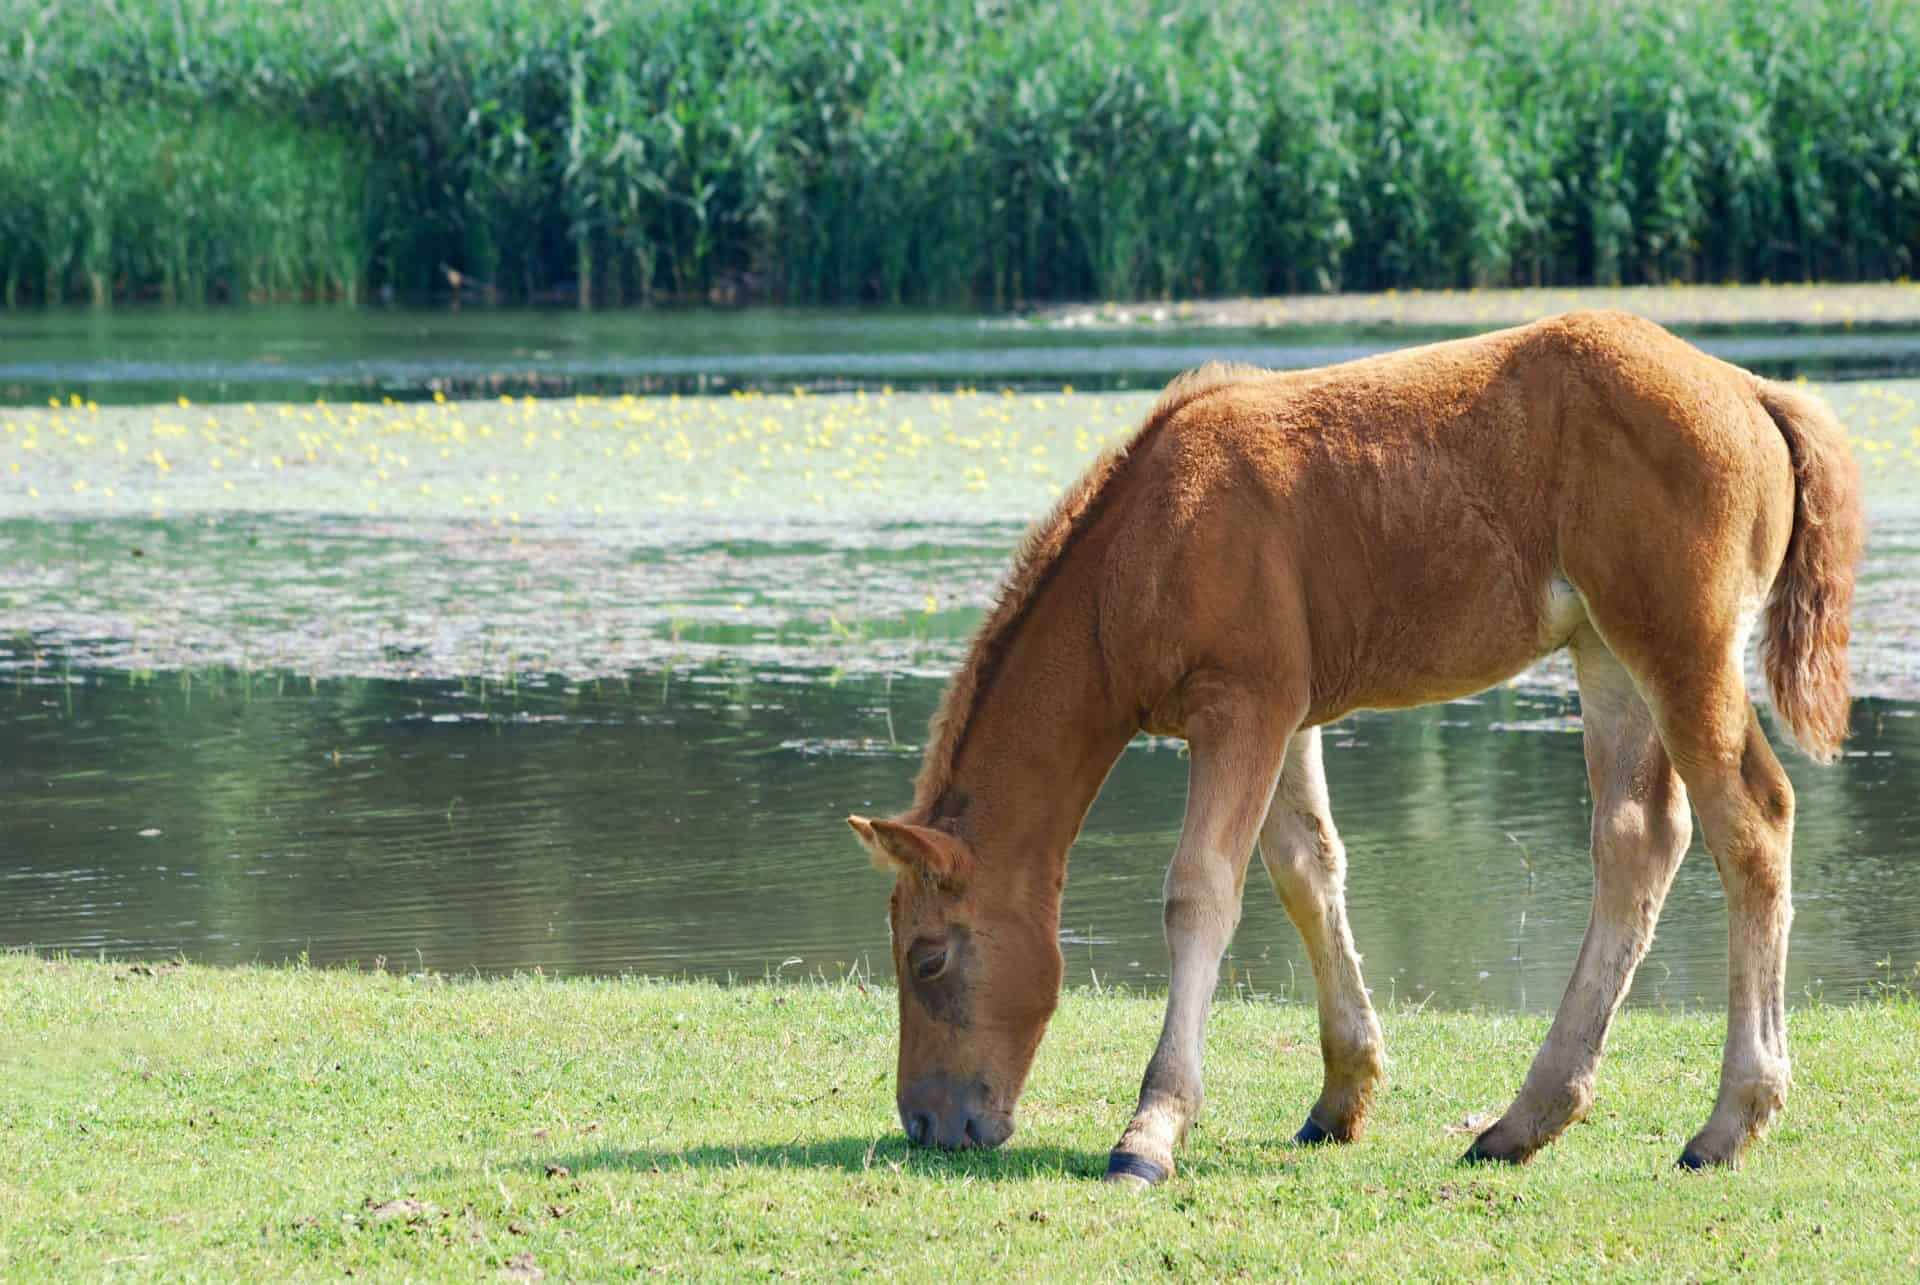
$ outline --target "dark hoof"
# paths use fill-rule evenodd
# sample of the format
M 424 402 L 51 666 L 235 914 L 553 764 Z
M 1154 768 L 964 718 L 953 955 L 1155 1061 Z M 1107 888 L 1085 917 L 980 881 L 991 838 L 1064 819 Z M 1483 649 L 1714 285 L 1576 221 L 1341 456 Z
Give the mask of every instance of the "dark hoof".
M 1295 1144 L 1305 1146 L 1318 1145 L 1338 1141 L 1335 1136 L 1309 1117 L 1293 1138 Z
M 1518 1166 L 1524 1163 L 1527 1157 L 1501 1153 L 1484 1146 L 1485 1136 L 1475 1142 L 1461 1158 L 1459 1164 L 1466 1165 L 1499 1164 Z
M 1105 1177 L 1107 1181 L 1135 1180 L 1145 1185 L 1157 1185 L 1166 1181 L 1169 1176 L 1168 1171 L 1158 1164 L 1146 1158 L 1133 1153 L 1115 1150 L 1111 1153 Z
M 1676 1163 L 1676 1167 L 1684 1171 L 1699 1171 L 1712 1167 L 1712 1162 L 1690 1148 L 1684 1150 Z

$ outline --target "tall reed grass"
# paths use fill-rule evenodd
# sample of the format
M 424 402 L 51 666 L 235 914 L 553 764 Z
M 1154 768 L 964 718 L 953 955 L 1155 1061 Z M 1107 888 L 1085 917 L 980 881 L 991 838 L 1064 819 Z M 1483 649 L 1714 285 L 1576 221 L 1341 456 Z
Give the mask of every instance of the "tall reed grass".
M 1920 242 L 1920 5 L 1868 0 L 1611 0 L 1433 0 L 1411 5 L 1080 0 L 1031 7 L 994 0 L 663 0 L 637 7 L 592 0 L 121 0 L 111 5 L 0 0 L 0 270 L 12 298 L 427 292 L 452 269 L 515 297 L 584 292 L 601 301 L 769 296 L 795 302 L 961 302 L 1476 284 L 1876 278 L 1910 273 Z
M 358 149 L 333 133 L 256 118 L 232 109 L 206 111 L 142 102 L 91 113 L 64 101 L 40 108 L 15 102 L 0 110 L 0 287 L 8 304 L 83 295 L 103 304 L 117 297 L 150 295 L 171 302 L 205 302 L 212 298 L 356 297 L 367 274 L 366 164 Z

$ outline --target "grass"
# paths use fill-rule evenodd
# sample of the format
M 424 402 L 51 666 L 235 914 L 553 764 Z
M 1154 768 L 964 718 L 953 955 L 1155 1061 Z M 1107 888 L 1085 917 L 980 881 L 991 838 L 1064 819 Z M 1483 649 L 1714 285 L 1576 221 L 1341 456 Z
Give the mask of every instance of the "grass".
M 0 958 L 0 1272 L 10 1278 L 379 1278 L 844 1277 L 863 1273 L 940 1280 L 1016 1272 L 1043 1279 L 1107 1276 L 1544 1277 L 1910 1277 L 1920 1265 L 1920 1081 L 1920 1005 L 1896 992 L 1849 1007 L 1809 1006 L 1793 1015 L 1797 1089 L 1785 1116 L 1740 1173 L 1686 1176 L 1670 1164 L 1711 1099 L 1723 1022 L 1715 1014 L 1631 1011 L 1619 1021 L 1595 1114 L 1524 1171 L 1458 1169 L 1466 1118 L 1505 1104 L 1544 1031 L 1544 1019 L 1393 1008 L 1385 1014 L 1392 1076 L 1372 1134 L 1356 1147 L 1303 1153 L 1285 1142 L 1318 1089 L 1319 1060 L 1310 1007 L 1223 997 L 1210 1030 L 1210 1103 L 1171 1186 L 1141 1197 L 1097 1182 L 1159 1025 L 1158 998 L 1070 992 L 1042 1050 L 1015 1140 L 999 1153 L 955 1156 L 909 1151 L 892 1117 L 893 993 L 853 983 L 722 987 L 627 980 L 469 980 L 288 969 L 127 966 L 11 955 Z
M 23 34 L 0 50 L 6 165 L 0 165 L 0 272 L 21 299 L 440 289 L 448 266 L 497 293 L 623 300 L 773 297 L 794 301 L 1020 302 L 1420 286 L 1886 278 L 1911 272 L 1920 216 L 1920 8 L 1871 0 L 1628 0 L 1584 8 L 1553 0 L 1391 6 L 1078 0 L 1057 5 L 677 0 L 637 7 L 582 0 L 310 0 L 128 0 L 108 7 L 0 0 L 0 23 Z M 265 273 L 212 254 L 180 255 L 167 237 L 207 222 L 175 202 L 233 200 L 271 229 L 307 155 L 324 181 L 298 203 L 329 217 L 296 221 Z M 227 148 L 153 145 L 123 120 L 208 120 Z M 159 190 L 150 221 L 109 218 Z

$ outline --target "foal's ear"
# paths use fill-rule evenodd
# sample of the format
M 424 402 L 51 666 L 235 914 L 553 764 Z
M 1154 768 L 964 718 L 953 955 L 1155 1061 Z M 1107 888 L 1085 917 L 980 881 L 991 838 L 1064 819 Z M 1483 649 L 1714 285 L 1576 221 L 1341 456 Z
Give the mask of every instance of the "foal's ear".
M 959 840 L 945 832 L 928 827 L 882 819 L 874 820 L 854 815 L 848 817 L 848 822 L 866 848 L 875 866 L 886 873 L 917 873 L 937 883 L 950 886 L 958 882 L 966 866 L 966 850 Z

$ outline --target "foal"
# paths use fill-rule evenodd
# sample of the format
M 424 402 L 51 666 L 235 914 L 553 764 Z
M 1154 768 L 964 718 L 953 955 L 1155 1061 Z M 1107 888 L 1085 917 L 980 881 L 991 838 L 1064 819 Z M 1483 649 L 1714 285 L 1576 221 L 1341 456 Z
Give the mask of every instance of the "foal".
M 1725 888 L 1730 923 L 1728 1029 L 1716 1108 L 1679 1157 L 1682 1166 L 1733 1165 L 1782 1104 L 1790 1081 L 1784 1007 L 1793 793 L 1748 703 L 1744 647 L 1764 605 L 1765 670 L 1779 715 L 1813 757 L 1831 760 L 1849 725 L 1848 616 L 1863 537 L 1856 471 L 1839 426 L 1815 399 L 1706 356 L 1653 324 L 1621 313 L 1576 313 L 1496 333 L 1294 374 L 1212 365 L 1174 381 L 1125 448 L 1103 457 L 1030 534 L 934 721 L 912 808 L 893 820 L 848 819 L 878 864 L 896 874 L 889 912 L 899 989 L 898 1111 L 913 1141 L 951 1148 L 1002 1143 L 1063 977 L 1057 931 L 1067 852 L 1112 764 L 1137 730 L 1186 737 L 1191 749 L 1188 809 L 1164 888 L 1171 979 L 1164 1027 L 1108 1178 L 1161 1182 L 1201 1104 L 1204 1023 L 1254 847 L 1305 944 L 1315 977 L 1326 1079 L 1298 1141 L 1358 1138 L 1383 1069 L 1382 1033 L 1365 991 L 1343 904 L 1345 856 L 1329 810 L 1318 727 L 1356 709 L 1416 706 L 1481 691 L 1564 646 L 1577 666 L 1592 806 L 1593 903 L 1587 934 L 1553 1025 L 1511 1108 L 1474 1142 L 1467 1159 L 1524 1162 L 1589 1110 L 1607 1028 L 1645 951 L 1697 814 Z

